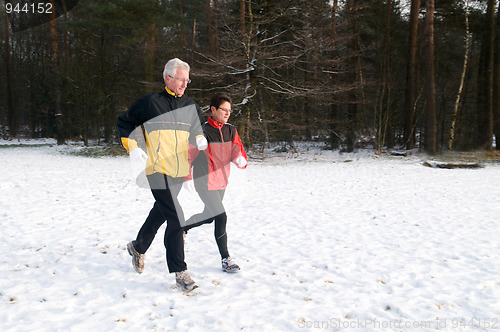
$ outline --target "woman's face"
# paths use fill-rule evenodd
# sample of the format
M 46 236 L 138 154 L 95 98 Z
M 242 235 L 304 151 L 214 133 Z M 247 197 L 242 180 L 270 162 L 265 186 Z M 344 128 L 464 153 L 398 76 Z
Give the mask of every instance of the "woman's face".
M 231 111 L 231 105 L 229 102 L 225 101 L 216 109 L 213 105 L 212 108 L 212 118 L 216 121 L 220 123 L 225 123 L 228 121 Z

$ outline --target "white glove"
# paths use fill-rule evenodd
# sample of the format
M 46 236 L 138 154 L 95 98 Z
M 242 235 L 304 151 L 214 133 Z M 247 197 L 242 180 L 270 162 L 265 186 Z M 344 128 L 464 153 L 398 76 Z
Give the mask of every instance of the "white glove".
M 143 164 L 147 161 L 148 157 L 146 153 L 140 148 L 136 148 L 131 151 L 130 151 L 129 155 L 132 162 L 136 163 L 140 164 L 139 163 Z
M 184 189 L 191 193 L 196 192 L 195 186 L 194 185 L 194 181 L 192 180 L 186 180 L 188 181 L 184 181 L 182 186 L 183 188 Z
M 136 183 L 139 187 L 144 188 L 150 188 L 145 174 L 146 162 L 148 158 L 147 154 L 140 148 L 136 148 L 129 152 L 130 159 L 129 157 L 133 176 L 136 178 Z
M 235 161 L 236 165 L 242 168 L 246 166 L 247 164 L 247 163 L 246 159 L 242 156 L 238 157 Z
M 203 136 L 196 138 L 197 149 L 198 148 L 201 152 L 201 150 L 205 150 L 208 146 L 208 144 L 207 139 Z

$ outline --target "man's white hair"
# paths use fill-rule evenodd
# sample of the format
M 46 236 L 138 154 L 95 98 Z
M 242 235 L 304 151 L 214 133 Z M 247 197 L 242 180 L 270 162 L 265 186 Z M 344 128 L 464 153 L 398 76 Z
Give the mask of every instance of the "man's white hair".
M 189 64 L 177 58 L 173 58 L 167 62 L 164 68 L 163 74 L 163 78 L 166 85 L 166 76 L 174 77 L 176 74 L 177 69 L 181 68 L 186 69 L 189 73 L 190 69 L 190 68 Z

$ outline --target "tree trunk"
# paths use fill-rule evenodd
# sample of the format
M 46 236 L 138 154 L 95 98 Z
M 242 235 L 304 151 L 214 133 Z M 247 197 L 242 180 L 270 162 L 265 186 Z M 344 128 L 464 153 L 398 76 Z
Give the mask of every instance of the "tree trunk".
M 184 61 L 192 61 L 192 55 L 191 55 L 194 50 L 190 50 L 192 51 L 190 52 L 187 51 L 187 45 L 186 36 L 187 36 L 184 18 L 184 10 L 182 0 L 179 0 L 179 12 L 181 19 L 180 27 L 179 46 L 181 54 L 181 59 L 187 59 Z M 193 41 L 193 46 L 194 44 L 194 39 Z M 187 55 L 189 54 L 190 56 Z
M 359 60 L 359 51 L 357 20 L 357 13 L 358 9 L 356 0 L 351 0 L 346 3 L 350 9 L 347 17 L 348 23 L 347 22 L 348 28 L 352 35 L 349 39 L 347 48 L 348 48 L 349 66 L 347 76 L 348 74 L 348 82 L 355 86 L 357 81 L 358 69 L 361 76 L 361 72 Z M 346 119 L 346 135 L 345 148 L 346 152 L 351 152 L 354 150 L 355 138 L 355 128 L 354 123 L 358 110 L 358 94 L 355 89 L 351 89 L 348 94 L 348 101 Z
M 495 12 L 496 0 L 489 0 L 488 3 L 487 13 L 488 29 L 488 36 L 487 41 L 489 45 L 488 49 L 487 86 L 487 124 L 486 128 L 487 132 L 487 136 L 485 138 L 485 144 L 484 149 L 491 150 L 493 146 L 494 117 L 493 99 L 494 101 L 494 83 L 495 79 L 494 75 L 495 61 L 494 63 L 495 47 Z
M 456 98 L 450 131 L 450 137 L 448 147 L 449 150 L 452 150 L 455 134 L 455 128 L 457 115 L 460 102 L 463 90 L 464 83 L 467 70 L 469 53 L 470 43 L 469 15 L 469 4 L 470 0 L 467 0 L 466 5 L 465 19 L 466 27 L 466 39 L 465 50 L 464 61 L 460 83 L 459 89 L 457 94 L 457 98 Z
M 63 67 L 65 71 L 68 67 L 70 51 L 69 46 L 70 48 L 69 39 L 69 34 L 68 29 L 64 29 L 64 52 L 63 50 L 64 57 L 63 55 L 64 60 Z M 68 10 L 66 5 L 66 1 L 62 1 L 61 3 L 63 7 L 64 15 L 64 20 L 67 24 L 69 22 L 68 19 Z
M 155 67 L 155 52 L 156 40 L 155 36 L 156 30 L 156 22 L 150 22 L 148 29 L 148 33 L 145 53 L 145 78 L 146 82 L 145 91 L 145 95 L 151 92 L 150 84 L 156 80 L 155 78 L 156 74 Z
M 386 14 L 383 59 L 381 93 L 380 104 L 379 123 L 378 138 L 379 136 L 378 145 L 379 152 L 385 145 L 391 149 L 394 145 L 392 133 L 391 104 L 391 26 L 392 4 L 392 0 L 387 0 L 386 9 Z
M 500 87 L 500 1 L 499 3 L 497 12 L 496 31 L 496 35 L 494 60 L 495 66 L 494 70 L 495 74 L 494 75 L 495 79 L 494 84 L 494 94 L 493 108 L 495 124 L 495 128 L 494 130 L 496 141 L 496 150 L 500 150 Z
M 5 34 L 5 59 L 6 69 L 7 107 L 7 122 L 9 129 L 9 138 L 12 139 L 17 135 L 18 126 L 18 122 L 17 115 L 15 111 L 13 103 L 12 88 L 12 74 L 11 70 L 12 66 L 12 57 L 10 45 L 10 33 L 9 18 L 8 14 L 5 14 L 6 19 Z
M 214 30 L 212 34 L 214 37 L 214 46 L 215 50 L 214 55 L 215 53 L 216 58 L 219 58 L 220 53 L 219 36 L 218 16 L 218 2 L 217 0 L 213 0 L 214 6 L 214 15 L 213 24 Z
M 245 0 L 240 0 L 240 28 L 242 35 L 245 35 L 246 33 L 246 27 L 245 16 L 246 18 Z
M 51 46 L 52 54 L 52 62 L 53 72 L 54 78 L 53 85 L 55 96 L 54 104 L 55 110 L 55 126 L 56 130 L 57 144 L 60 145 L 65 144 L 66 135 L 65 134 L 66 131 L 64 117 L 62 110 L 61 99 L 62 93 L 61 89 L 59 67 L 58 38 L 58 34 L 56 24 L 56 15 L 55 11 L 52 11 L 50 23 Z M 54 8 L 54 2 L 55 1 L 51 0 L 52 8 Z
M 425 139 L 425 151 L 431 155 L 435 155 L 437 151 L 437 131 L 435 85 L 434 51 L 434 0 L 426 0 L 425 32 L 425 105 L 426 126 Z
M 251 98 L 255 97 L 253 82 L 254 84 L 253 74 L 250 70 L 250 64 L 252 61 L 251 56 L 253 27 L 254 21 L 253 23 L 252 3 L 248 2 L 246 6 L 240 4 L 240 9 L 245 9 L 245 13 L 239 17 L 245 19 L 239 23 L 249 28 L 245 35 L 243 35 L 246 67 L 246 84 L 243 97 L 244 98 L 242 107 L 243 115 L 242 131 L 241 138 L 244 145 L 251 146 L 252 144 L 252 137 L 251 133 L 252 129 L 251 116 Z M 248 10 L 248 24 L 246 24 L 246 13 Z
M 495 0 L 488 0 L 486 17 L 485 32 L 481 42 L 481 49 L 478 79 L 478 97 L 477 101 L 478 129 L 478 134 L 477 147 L 483 149 L 491 149 L 493 136 L 493 82 L 494 78 L 493 74 L 494 36 L 494 12 Z
M 417 43 L 419 19 L 420 0 L 412 0 L 411 4 L 410 21 L 410 31 L 409 40 L 408 59 L 405 101 L 405 133 L 404 135 L 407 149 L 412 149 L 415 145 L 415 112 L 416 84 L 417 53 Z
M 213 20 L 212 19 L 212 15 L 211 0 L 206 0 L 206 13 L 207 27 L 208 51 L 209 54 L 213 54 L 214 49 L 213 44 L 213 36 L 214 30 L 212 24 Z
M 340 138 L 337 132 L 338 130 L 336 124 L 338 116 L 338 106 L 337 102 L 333 101 L 330 107 L 329 114 L 329 141 L 330 149 L 337 149 L 340 144 Z M 334 0 L 333 3 L 331 17 L 331 38 L 333 47 L 333 51 L 332 58 L 336 57 L 336 49 L 335 44 L 337 40 L 337 19 L 336 21 L 338 6 L 338 0 Z M 334 88 L 337 81 L 335 74 L 335 66 L 333 69 L 331 83 Z

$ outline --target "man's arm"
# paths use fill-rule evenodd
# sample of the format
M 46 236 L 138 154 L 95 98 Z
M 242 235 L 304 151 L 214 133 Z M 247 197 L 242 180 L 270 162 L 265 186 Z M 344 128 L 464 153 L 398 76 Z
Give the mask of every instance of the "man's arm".
M 118 131 L 121 138 L 121 142 L 123 146 L 129 154 L 133 150 L 138 147 L 137 140 L 132 137 L 131 136 L 135 128 L 143 124 L 139 120 L 139 115 L 143 107 L 143 100 L 141 99 L 132 104 L 130 108 L 126 112 L 119 116 L 117 121 Z

